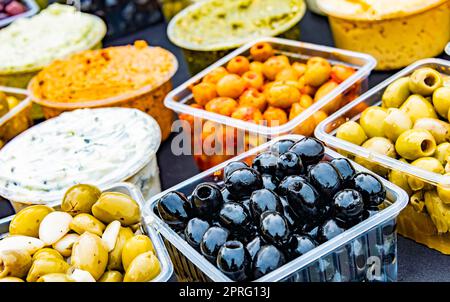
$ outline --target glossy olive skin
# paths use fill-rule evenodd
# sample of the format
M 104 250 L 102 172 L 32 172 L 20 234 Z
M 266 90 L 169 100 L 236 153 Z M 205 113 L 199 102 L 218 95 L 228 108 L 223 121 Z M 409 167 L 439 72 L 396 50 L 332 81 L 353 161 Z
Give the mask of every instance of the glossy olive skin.
M 337 158 L 330 161 L 330 164 L 337 170 L 341 177 L 343 181 L 344 185 L 349 183 L 349 182 L 356 173 L 356 171 L 352 164 L 348 159 L 344 158 Z
M 436 111 L 441 117 L 449 119 L 448 118 L 448 114 L 450 107 L 450 88 L 448 87 L 441 87 L 437 89 L 436 89 L 433 94 L 432 101 L 434 107 Z
M 326 162 L 321 162 L 316 165 L 310 170 L 308 174 L 310 182 L 318 191 L 321 195 L 327 198 L 331 198 L 341 189 L 343 185 L 343 181 L 340 175 L 336 169 L 330 163 Z
M 387 115 L 382 124 L 383 131 L 385 136 L 393 142 L 395 142 L 400 135 L 405 131 L 409 130 L 413 127 L 413 123 L 411 119 L 408 114 L 403 111 L 395 108 L 391 108 L 387 110 Z
M 267 211 L 275 211 L 279 213 L 283 213 L 283 207 L 280 198 L 272 191 L 266 189 L 262 189 L 253 192 L 250 199 L 250 209 L 253 216 L 254 217 L 259 219 L 261 214 Z
M 235 202 L 237 201 L 235 197 L 225 188 L 224 187 L 221 191 L 223 202 L 224 203 L 230 202 L 234 201 Z
M 224 169 L 224 177 L 225 179 L 228 178 L 231 173 L 239 169 L 244 168 L 248 168 L 249 166 L 244 162 L 237 161 L 233 162 L 230 162 Z
M 286 263 L 285 257 L 283 253 L 273 245 L 265 245 L 259 250 L 253 260 L 253 278 L 257 279 L 275 270 L 280 267 Z
M 260 221 L 261 220 L 259 229 L 261 234 L 265 241 L 270 243 L 280 248 L 284 246 L 287 242 L 290 236 L 290 232 L 288 224 L 286 220 L 280 213 L 273 211 L 267 211 L 261 215 Z
M 203 256 L 205 256 L 210 262 L 215 262 L 218 253 L 220 248 L 224 243 L 228 241 L 229 233 L 227 229 L 220 227 L 216 226 L 212 226 L 205 232 L 202 238 L 200 245 L 200 250 Z
M 427 117 L 432 118 L 438 118 L 433 106 L 426 98 L 422 96 L 417 94 L 412 94 L 414 95 L 409 96 L 407 100 L 406 100 L 399 109 L 409 115 L 413 123 L 418 119 Z
M 227 241 L 220 249 L 217 258 L 217 267 L 227 276 L 231 279 L 235 281 L 243 281 L 249 278 L 251 274 L 251 257 L 247 250 L 241 242 L 237 241 Z
M 280 140 L 273 144 L 270 149 L 271 151 L 272 152 L 276 154 L 283 154 L 287 152 L 295 143 L 295 141 L 287 139 L 283 140 Z
M 288 202 L 285 197 L 280 197 L 280 200 L 283 206 L 283 210 L 282 214 L 286 220 L 291 231 L 294 231 L 302 227 L 304 223 L 301 218 L 297 215 Z
M 363 144 L 368 138 L 364 130 L 359 124 L 354 121 L 348 121 L 337 128 L 336 137 L 346 141 L 350 142 L 359 146 Z
M 280 196 L 287 196 L 289 189 L 292 186 L 298 184 L 298 182 L 307 182 L 306 178 L 301 176 L 287 176 L 281 181 L 276 191 Z
M 194 218 L 190 220 L 189 221 L 184 231 L 186 240 L 191 246 L 195 248 L 199 248 L 200 244 L 205 233 L 210 227 L 209 223 L 207 221 L 199 219 L 200 218 Z
M 431 95 L 434 91 L 443 85 L 443 81 L 441 76 L 439 72 L 433 69 L 428 67 L 423 67 L 425 68 L 420 68 L 414 71 L 412 75 L 408 78 L 410 79 L 409 84 L 409 89 L 412 93 L 419 94 L 423 96 L 427 96 Z
M 387 112 L 386 109 L 376 106 L 371 106 L 364 110 L 362 114 L 359 122 L 365 133 L 369 138 L 376 137 L 382 137 L 384 134 L 383 128 L 381 126 L 383 122 L 387 116 Z
M 291 185 L 287 194 L 287 200 L 289 204 L 296 214 L 306 220 L 304 222 L 311 222 L 316 220 L 320 217 L 321 211 L 320 207 L 321 205 L 320 196 L 316 189 L 308 183 L 303 181 L 298 181 Z
M 229 176 L 225 181 L 225 186 L 230 193 L 237 198 L 243 198 L 248 197 L 256 190 L 261 189 L 263 185 L 261 175 L 256 171 L 252 169 L 248 168 L 242 168 L 233 172 Z
M 252 168 L 259 172 L 261 174 L 265 174 L 276 175 L 277 169 L 277 163 L 278 159 L 277 155 L 271 152 L 263 152 L 256 156 L 252 164 Z
M 300 157 L 302 161 L 304 166 L 312 165 L 317 163 L 322 160 L 324 155 L 325 149 L 322 143 L 316 139 L 309 137 L 305 137 L 292 146 L 289 150 L 296 154 Z
M 375 207 L 383 203 L 386 197 L 386 190 L 384 186 L 379 179 L 371 174 L 365 172 L 361 172 L 356 174 L 351 181 L 349 186 L 353 189 L 357 191 L 362 195 L 364 203 L 366 208 Z
M 350 189 L 346 189 L 337 193 L 334 198 L 333 201 L 334 216 L 339 225 L 346 227 L 352 226 L 357 224 L 357 223 L 361 222 L 364 210 L 364 204 L 362 195 L 357 191 Z
M 345 229 L 340 227 L 335 220 L 331 219 L 325 222 L 321 225 L 319 226 L 317 235 L 317 239 L 319 243 L 323 243 L 328 241 L 337 236 L 345 231 Z
M 246 248 L 249 253 L 251 257 L 251 259 L 255 259 L 254 258 L 263 245 L 267 244 L 261 236 L 257 236 L 252 239 L 246 244 Z
M 383 94 L 382 99 L 382 103 L 384 108 L 399 108 L 403 103 L 408 98 L 410 94 L 409 85 L 409 77 L 402 77 L 393 82 L 388 86 Z
M 218 216 L 220 224 L 224 227 L 231 231 L 231 232 L 240 234 L 242 233 L 246 233 L 250 232 L 252 222 L 253 222 L 250 214 L 247 210 L 242 204 L 234 202 L 230 202 L 223 205 L 220 211 Z
M 192 205 L 185 195 L 181 193 L 177 192 L 170 192 L 165 195 L 159 200 L 157 205 L 158 213 L 162 220 L 166 222 L 170 226 L 175 229 L 183 229 L 186 225 L 190 218 L 193 212 Z
M 202 183 L 197 186 L 191 196 L 191 202 L 193 206 L 195 214 L 200 217 L 209 217 L 213 214 L 219 211 L 224 202 L 220 189 L 217 185 L 209 183 Z
M 283 178 L 287 176 L 293 175 L 297 175 L 303 173 L 304 168 L 303 165 L 301 158 L 294 153 L 289 151 L 279 156 L 277 163 L 277 169 L 276 174 L 279 178 Z
M 415 160 L 421 157 L 426 157 L 431 156 L 435 153 L 436 147 L 436 140 L 429 131 L 422 129 L 412 129 L 407 131 L 406 131 L 399 136 L 395 144 L 395 148 L 398 154 L 404 158 L 410 160 Z
M 268 174 L 263 174 L 261 176 L 264 188 L 275 191 L 278 186 L 280 182 L 280 181 L 276 176 Z
M 302 228 L 300 233 L 307 235 L 313 239 L 317 242 L 317 238 L 318 234 L 319 226 L 315 225 L 304 225 Z
M 290 259 L 294 259 L 305 254 L 316 247 L 317 247 L 318 243 L 308 235 L 303 235 L 296 234 L 292 235 L 287 244 L 287 255 Z

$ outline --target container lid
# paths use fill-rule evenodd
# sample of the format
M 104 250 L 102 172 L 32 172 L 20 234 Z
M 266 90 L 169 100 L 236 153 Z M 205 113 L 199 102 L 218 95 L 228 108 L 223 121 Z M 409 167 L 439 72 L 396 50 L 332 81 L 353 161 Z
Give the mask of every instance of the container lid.
M 319 8 L 327 14 L 331 16 L 350 20 L 371 21 L 377 21 L 403 17 L 419 13 L 435 7 L 448 1 L 449 0 L 393 0 L 317 0 Z
M 92 48 L 96 45 L 101 42 L 106 33 L 106 25 L 99 17 L 76 11 L 75 7 L 56 3 L 51 5 L 40 13 L 30 18 L 22 18 L 17 20 L 7 27 L 0 31 L 0 74 L 8 74 L 30 72 L 38 70 L 51 63 L 54 59 L 61 58 L 76 52 Z
M 122 108 L 104 108 L 100 109 L 83 109 L 64 113 L 57 117 L 46 121 L 31 128 L 15 138 L 0 151 L 0 195 L 12 201 L 28 203 L 46 203 L 60 199 L 68 188 L 75 184 L 82 183 L 90 183 L 103 188 L 116 182 L 123 181 L 134 175 L 146 165 L 156 153 L 161 141 L 161 132 L 158 124 L 152 117 L 143 112 L 136 109 Z
M 205 0 L 190 6 L 175 16 L 169 24 L 167 31 L 170 40 L 178 46 L 189 50 L 206 51 L 224 50 L 238 47 L 256 38 L 278 35 L 288 30 L 298 23 L 306 12 L 306 6 L 303 0 L 230 0 L 226 1 L 218 0 Z
M 177 59 L 171 52 L 159 47 L 149 47 L 145 41 L 137 41 L 132 45 L 118 46 L 95 50 L 89 50 L 77 53 L 63 60 L 56 60 L 37 74 L 29 84 L 29 91 L 33 101 L 45 106 L 63 108 L 97 107 L 102 106 L 148 92 L 167 82 L 175 73 L 178 67 Z

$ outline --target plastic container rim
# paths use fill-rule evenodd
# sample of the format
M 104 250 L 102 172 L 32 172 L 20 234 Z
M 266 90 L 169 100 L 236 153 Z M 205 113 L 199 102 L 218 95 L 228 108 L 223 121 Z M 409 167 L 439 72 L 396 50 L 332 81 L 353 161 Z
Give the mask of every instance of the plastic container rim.
M 174 35 L 174 28 L 179 19 L 184 18 L 186 15 L 202 6 L 211 1 L 207 0 L 198 2 L 187 7 L 181 11 L 175 16 L 171 20 L 168 25 L 167 32 L 168 37 L 170 41 L 179 47 L 190 50 L 195 51 L 218 51 L 227 50 L 239 47 L 249 42 L 249 38 L 244 38 L 230 42 L 228 42 L 213 44 L 213 46 L 205 46 L 203 47 L 190 44 L 186 41 L 182 42 L 179 38 L 178 40 Z M 299 23 L 304 16 L 306 12 L 306 4 L 304 0 L 301 0 L 302 6 L 299 11 L 297 15 L 284 25 L 272 31 L 269 35 L 275 36 L 287 31 Z
M 164 101 L 165 106 L 179 113 L 189 114 L 199 118 L 206 119 L 218 123 L 267 136 L 274 136 L 287 133 L 291 131 L 310 117 L 315 112 L 326 105 L 357 82 L 368 76 L 375 67 L 377 61 L 370 55 L 361 53 L 303 42 L 277 38 L 266 37 L 254 40 L 237 49 L 196 75 L 173 90 L 167 95 Z M 361 67 L 350 77 L 325 96 L 320 100 L 309 107 L 295 118 L 285 124 L 274 127 L 270 127 L 240 120 L 204 110 L 195 108 L 180 102 L 175 101 L 176 95 L 185 90 L 191 85 L 197 82 L 214 69 L 224 65 L 231 59 L 243 53 L 251 48 L 254 44 L 260 42 L 265 42 L 282 44 L 286 46 L 308 48 L 319 51 L 330 53 L 340 54 L 357 58 L 367 62 Z M 192 93 L 187 97 L 184 100 L 192 98 Z
M 16 20 L 21 18 L 25 18 L 30 17 L 34 15 L 39 11 L 39 7 L 35 0 L 23 0 L 28 8 L 28 10 L 20 14 L 6 18 L 5 19 L 0 21 L 0 28 L 4 27 L 10 24 Z
M 304 255 L 289 262 L 280 268 L 254 281 L 257 282 L 272 282 L 281 280 L 293 273 L 298 269 L 303 268 L 331 252 L 342 245 L 354 239 L 377 226 L 396 217 L 400 212 L 408 204 L 408 196 L 406 192 L 395 185 L 380 177 L 379 178 L 386 188 L 388 195 L 392 197 L 393 201 L 389 201 L 390 206 L 327 242 L 322 244 Z M 278 137 L 268 142 L 214 167 L 180 183 L 179 184 L 156 195 L 147 202 L 144 211 L 145 217 L 145 221 L 154 224 L 156 229 L 169 241 L 204 273 L 211 279 L 216 282 L 231 282 L 232 280 L 227 277 L 208 261 L 197 251 L 188 244 L 182 239 L 171 229 L 153 212 L 153 208 L 161 197 L 167 193 L 181 188 L 212 174 L 217 171 L 223 169 L 229 162 L 241 160 L 257 153 L 269 147 L 279 140 L 285 139 L 300 140 L 304 136 L 291 134 Z M 343 156 L 327 148 L 325 154 L 336 158 Z M 352 163 L 358 171 L 368 171 L 368 170 L 353 162 Z
M 436 186 L 440 184 L 445 185 L 450 185 L 450 177 L 421 169 L 400 161 L 367 149 L 356 145 L 338 138 L 333 135 L 326 132 L 326 126 L 349 111 L 357 105 L 362 103 L 373 95 L 385 89 L 390 84 L 399 78 L 409 75 L 416 69 L 428 64 L 436 64 L 450 69 L 450 61 L 440 59 L 430 58 L 417 61 L 366 92 L 356 99 L 331 115 L 317 126 L 315 130 L 315 136 L 333 148 L 341 149 L 345 151 L 350 152 L 358 156 L 366 158 L 392 169 L 398 170 L 404 173 L 415 176 L 432 183 Z

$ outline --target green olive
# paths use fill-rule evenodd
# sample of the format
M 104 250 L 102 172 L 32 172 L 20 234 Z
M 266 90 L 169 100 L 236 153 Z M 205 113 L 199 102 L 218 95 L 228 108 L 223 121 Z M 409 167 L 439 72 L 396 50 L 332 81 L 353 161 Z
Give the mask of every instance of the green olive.
M 91 209 L 94 203 L 97 201 L 101 194 L 101 191 L 96 187 L 91 185 L 83 184 L 79 184 L 74 186 L 73 186 L 67 190 L 63 199 L 61 207 L 62 210 L 74 216 L 81 213 L 91 213 Z
M 9 228 L 9 233 L 12 235 L 23 235 L 32 237 L 39 238 L 39 227 L 41 222 L 45 216 L 54 211 L 52 208 L 45 205 L 34 205 L 25 208 L 18 212 L 11 221 Z
M 101 282 L 122 282 L 123 280 L 123 274 L 118 271 L 106 271 L 98 281 Z
M 409 84 L 410 81 L 408 77 L 403 77 L 396 80 L 389 85 L 384 92 L 382 98 L 382 106 L 385 108 L 399 108 L 410 95 Z
M 127 226 L 135 224 L 139 222 L 141 217 L 139 204 L 129 196 L 125 194 L 114 192 L 104 192 L 97 201 L 92 207 L 92 211 L 93 215 L 101 221 L 108 224 L 113 221 L 116 220 L 120 221 L 123 226 Z
M 429 131 L 433 136 L 434 137 L 437 144 L 440 144 L 450 140 L 450 124 L 445 122 L 438 119 L 430 118 L 420 118 L 422 119 L 417 119 L 415 123 L 413 128 L 416 129 L 424 129 Z
M 26 276 L 29 269 L 30 269 L 32 261 L 30 254 L 28 252 L 19 250 L 5 250 L 0 252 L 0 278 L 9 277 L 15 277 L 22 278 Z
M 367 136 L 364 131 L 362 127 L 357 123 L 353 121 L 348 121 L 340 126 L 337 130 L 336 134 L 337 138 L 350 142 L 359 146 L 367 140 Z
M 123 248 L 122 255 L 122 264 L 125 271 L 126 271 L 129 265 L 132 261 L 136 257 L 141 254 L 150 251 L 155 252 L 153 245 L 149 237 L 144 235 L 136 235 L 131 238 L 127 240 Z
M 436 191 L 428 191 L 424 193 L 425 197 L 425 203 L 427 211 L 430 217 L 437 229 L 439 233 L 447 233 L 450 229 L 450 206 L 446 205 L 442 201 L 439 197 Z
M 396 154 L 394 146 L 391 141 L 383 137 L 373 137 L 365 142 L 362 147 L 374 152 L 393 158 L 396 158 Z M 357 163 L 378 174 L 384 176 L 388 173 L 388 169 L 371 161 L 361 157 L 356 157 L 355 160 Z
M 416 70 L 410 77 L 409 87 L 410 91 L 414 94 L 419 94 L 423 96 L 428 96 L 432 95 L 435 90 L 439 88 L 443 85 L 443 80 L 440 73 L 432 68 L 425 67 Z
M 383 129 L 384 135 L 392 141 L 395 142 L 400 135 L 407 130 L 412 128 L 413 124 L 409 116 L 404 112 L 400 110 L 395 108 L 390 108 L 392 109 L 388 109 L 388 114 L 383 123 Z
M 399 136 L 396 142 L 395 147 L 398 154 L 402 157 L 408 160 L 415 160 L 422 157 L 428 157 L 433 155 L 436 149 L 436 143 L 434 138 L 430 132 L 426 130 L 420 129 L 412 129 L 406 131 Z
M 412 191 L 408 183 L 408 178 L 406 174 L 400 171 L 396 170 L 391 170 L 388 175 L 388 177 L 389 181 L 390 181 L 404 190 L 410 195 L 412 194 Z M 400 161 L 405 163 L 409 163 L 404 159 L 403 158 L 398 161 Z
M 423 211 L 425 207 L 425 201 L 423 192 L 422 190 L 413 194 L 410 198 L 410 203 L 416 211 L 420 213 L 423 212 Z
M 442 174 L 444 173 L 444 167 L 436 158 L 432 157 L 422 157 L 412 162 L 411 165 L 422 169 L 431 172 Z M 429 184 L 427 184 L 419 178 L 411 176 L 408 176 L 408 183 L 410 187 L 413 191 L 416 191 L 424 189 L 432 189 L 433 187 Z
M 102 236 L 103 232 L 104 231 L 106 226 L 99 220 L 90 214 L 82 213 L 83 214 L 79 214 L 74 217 L 70 224 L 70 229 L 81 235 L 82 234 L 87 231 L 94 234 L 99 235 L 97 236 Z
M 161 269 L 159 261 L 153 252 L 149 251 L 150 252 L 143 253 L 139 255 L 135 258 L 133 260 L 126 271 L 124 278 L 124 282 L 147 282 L 152 280 L 160 274 Z
M 100 237 L 96 235 L 89 232 L 86 232 L 81 235 L 79 239 L 73 246 L 72 250 L 71 263 L 73 267 L 86 271 L 90 273 L 94 279 L 98 280 L 103 274 L 105 270 L 108 263 L 108 251 L 106 246 Z
M 383 108 L 375 106 L 372 106 L 363 111 L 359 122 L 364 131 L 369 138 L 374 137 L 380 137 L 384 136 L 384 132 L 382 126 L 383 122 L 387 116 L 387 111 Z
M 439 197 L 445 205 L 450 205 L 450 186 L 448 185 L 443 185 L 439 184 L 437 187 L 437 192 Z M 450 173 L 446 173 L 445 176 L 448 177 L 450 176 Z
M 2 117 L 9 112 L 9 107 L 6 96 L 3 92 L 0 92 L 0 118 Z
M 62 273 L 51 273 L 43 276 L 38 279 L 37 282 L 75 282 L 69 275 Z
M 418 95 L 411 95 L 403 104 L 400 108 L 404 112 L 409 115 L 413 123 L 418 119 L 427 117 L 432 118 L 438 118 L 433 106 L 429 101 L 422 96 Z
M 119 231 L 119 232 L 114 249 L 109 253 L 108 270 L 117 270 L 121 271 L 125 269 L 123 269 L 122 260 L 122 254 L 123 248 L 127 240 L 133 237 L 133 233 L 131 229 L 127 227 L 121 227 Z
M 435 152 L 434 157 L 440 161 L 442 165 L 446 165 L 448 161 L 448 159 L 450 155 L 450 143 L 446 142 L 438 145 Z
M 437 89 L 436 89 L 433 94 L 432 101 L 434 107 L 436 111 L 440 116 L 444 118 L 448 118 L 448 114 L 450 107 L 450 88 L 448 87 L 441 87 Z
M 64 260 L 63 256 L 57 251 L 55 249 L 49 248 L 45 248 L 38 250 L 33 256 L 32 260 L 34 261 L 38 259 L 45 258 L 54 258 L 62 260 Z
M 65 274 L 70 267 L 65 261 L 60 259 L 54 258 L 38 258 L 33 262 L 31 267 L 26 278 L 26 282 L 35 282 L 41 277 L 48 274 L 55 273 L 61 273 Z

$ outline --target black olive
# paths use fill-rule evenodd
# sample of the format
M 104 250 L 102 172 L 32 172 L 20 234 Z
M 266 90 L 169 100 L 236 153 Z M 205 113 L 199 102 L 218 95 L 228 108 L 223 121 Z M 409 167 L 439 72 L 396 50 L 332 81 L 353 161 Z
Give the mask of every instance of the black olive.
M 200 245 L 200 250 L 203 256 L 205 256 L 210 262 L 215 262 L 218 253 L 220 248 L 228 239 L 229 235 L 229 231 L 224 228 L 217 226 L 211 226 L 205 233 L 202 238 Z
M 364 172 L 362 172 L 357 174 L 351 179 L 350 183 L 350 187 L 355 190 L 361 193 L 366 208 L 370 208 L 377 207 L 385 201 L 386 197 L 386 191 L 384 186 L 380 180 L 371 174 Z
M 328 220 L 320 226 L 319 226 L 317 235 L 317 239 L 319 243 L 323 243 L 328 241 L 337 236 L 345 231 L 345 229 L 340 227 L 336 222 L 335 220 L 331 219 L 329 220 Z
M 346 189 L 339 192 L 335 195 L 333 204 L 334 212 L 335 217 L 338 222 L 340 221 L 344 223 L 344 225 L 348 227 L 355 224 L 359 223 L 362 219 L 364 208 L 364 204 L 362 196 L 359 192 L 352 189 Z
M 238 234 L 250 232 L 251 228 L 252 220 L 250 215 L 243 205 L 239 203 L 233 202 L 225 203 L 219 213 L 219 220 L 221 225 L 229 230 L 234 233 L 238 233 Z
M 300 176 L 287 176 L 281 181 L 276 191 L 280 196 L 287 196 L 288 190 L 289 192 L 289 187 L 293 186 L 299 183 L 300 182 L 307 182 L 307 181 L 304 177 Z
M 290 232 L 288 224 L 286 220 L 282 215 L 277 212 L 273 211 L 267 211 L 261 215 L 260 220 L 260 232 L 265 241 L 279 247 L 283 247 L 287 242 L 289 238 Z
M 310 183 L 312 184 L 323 197 L 322 204 L 331 204 L 332 199 L 337 192 L 342 189 L 343 182 L 341 177 L 337 171 L 330 163 L 326 162 L 322 162 L 312 167 L 308 174 Z
M 169 192 L 159 199 L 157 206 L 158 213 L 162 220 L 168 224 L 171 227 L 175 229 L 181 229 L 185 228 L 186 224 L 190 219 L 192 215 L 192 205 L 185 195 L 179 192 Z
M 197 248 L 199 247 L 204 234 L 208 230 L 210 226 L 208 222 L 200 219 L 198 218 L 194 218 L 190 220 L 189 221 L 184 232 L 186 241 L 192 246 L 192 247 Z
M 317 238 L 319 226 L 312 224 L 313 225 L 307 224 L 302 228 L 302 232 L 300 232 L 309 236 L 315 240 L 317 240 Z
M 315 248 L 318 244 L 314 239 L 307 235 L 303 235 L 295 234 L 293 235 L 292 235 L 287 244 L 287 255 L 288 255 L 290 259 L 294 259 L 305 254 Z
M 305 166 L 316 164 L 322 160 L 324 156 L 325 150 L 324 146 L 321 142 L 314 138 L 309 137 L 305 137 L 292 146 L 289 150 L 293 152 L 299 156 Z
M 283 178 L 286 176 L 293 175 L 297 175 L 303 173 L 303 164 L 300 158 L 294 153 L 289 151 L 279 156 L 277 164 L 277 171 L 276 173 L 279 178 Z
M 287 152 L 295 143 L 295 141 L 287 139 L 283 139 L 285 140 L 280 140 L 273 144 L 270 149 L 271 151 L 272 152 L 276 154 L 283 154 Z
M 236 162 L 231 162 L 225 166 L 224 171 L 224 177 L 225 179 L 228 178 L 230 174 L 238 169 L 245 168 L 249 168 L 249 167 L 245 162 L 235 161 Z
M 231 279 L 235 281 L 245 281 L 250 277 L 251 273 L 251 257 L 247 250 L 241 242 L 237 241 L 227 241 L 220 249 L 217 258 L 217 266 L 219 270 Z
M 302 181 L 297 181 L 290 186 L 287 195 L 287 200 L 289 204 L 296 214 L 300 217 L 304 219 L 306 223 L 316 221 L 321 215 L 321 204 L 320 197 L 318 193 L 313 186 L 306 182 Z
M 285 257 L 281 251 L 272 245 L 265 245 L 259 250 L 253 260 L 253 275 L 254 279 L 258 279 L 267 274 L 275 270 L 286 263 Z
M 262 174 L 263 187 L 267 189 L 275 191 L 279 184 L 279 180 L 276 176 L 268 174 Z
M 223 198 L 224 203 L 233 201 L 237 201 L 226 188 L 224 188 L 221 190 L 222 196 L 222 200 Z
M 344 158 L 336 158 L 329 162 L 338 171 L 342 178 L 345 185 L 348 185 L 353 176 L 356 174 L 356 171 L 351 163 L 348 159 Z
M 252 259 L 254 259 L 254 258 L 263 245 L 265 245 L 265 241 L 260 236 L 256 236 L 247 243 L 246 247 Z
M 197 186 L 191 196 L 191 201 L 197 216 L 202 217 L 207 217 L 211 218 L 214 214 L 218 212 L 224 202 L 220 189 L 217 185 L 209 183 L 202 183 Z
M 242 168 L 233 172 L 229 176 L 225 181 L 225 185 L 227 190 L 234 196 L 239 199 L 243 198 L 247 198 L 251 196 L 252 192 L 256 190 L 261 189 L 263 185 L 261 175 L 256 171 L 250 168 Z
M 253 217 L 259 218 L 261 214 L 267 211 L 276 211 L 283 214 L 283 207 L 281 203 L 280 198 L 272 191 L 266 189 L 262 189 L 253 192 L 250 199 L 250 207 Z
M 277 155 L 271 152 L 263 152 L 256 156 L 254 160 L 253 161 L 252 168 L 259 172 L 259 173 L 264 174 L 276 175 L 277 167 L 277 163 L 278 159 Z

